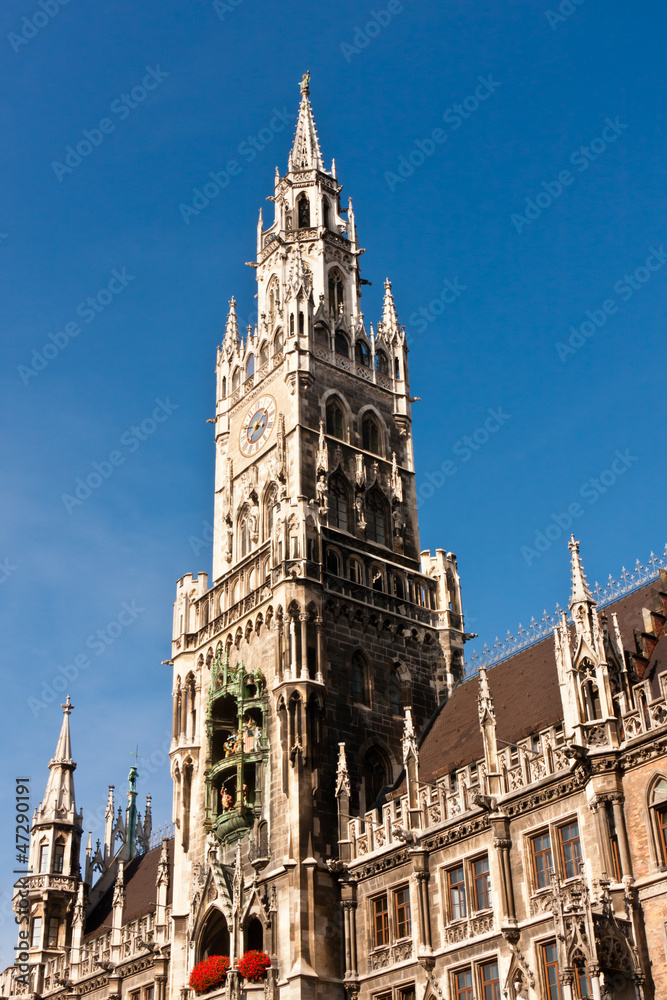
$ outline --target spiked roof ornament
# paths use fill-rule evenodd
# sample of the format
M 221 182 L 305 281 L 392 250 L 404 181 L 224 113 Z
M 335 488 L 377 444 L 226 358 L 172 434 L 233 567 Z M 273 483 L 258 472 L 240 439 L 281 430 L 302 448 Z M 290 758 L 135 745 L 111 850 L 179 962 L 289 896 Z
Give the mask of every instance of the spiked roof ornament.
M 323 171 L 324 169 L 312 108 L 309 98 L 310 73 L 308 71 L 303 77 L 299 87 L 302 95 L 293 146 L 289 156 L 288 170 L 317 169 Z
M 390 335 L 398 330 L 398 322 L 392 290 L 391 281 L 387 278 L 384 283 L 385 292 L 383 306 L 382 321 L 382 325 L 386 335 Z
M 592 605 L 596 604 L 588 586 L 579 554 L 579 542 L 572 533 L 571 539 L 568 545 L 571 555 L 572 573 L 572 591 L 570 603 L 571 610 L 576 604 L 585 603 Z
M 239 338 L 239 333 L 238 322 L 236 312 L 236 301 L 233 296 L 229 302 L 229 310 L 226 322 L 224 342 L 228 349 L 231 347 L 235 348 L 238 344 Z

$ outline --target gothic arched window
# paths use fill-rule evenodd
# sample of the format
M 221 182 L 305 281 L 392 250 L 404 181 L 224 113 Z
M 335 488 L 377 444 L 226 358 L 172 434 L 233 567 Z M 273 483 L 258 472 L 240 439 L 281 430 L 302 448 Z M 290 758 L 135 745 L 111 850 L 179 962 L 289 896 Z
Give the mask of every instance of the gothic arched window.
M 341 273 L 337 269 L 330 272 L 328 280 L 329 312 L 332 317 L 337 318 L 339 314 L 344 308 L 344 285 Z
M 297 200 L 298 228 L 310 228 L 310 203 L 307 195 L 304 191 Z
M 352 656 L 350 674 L 352 701 L 366 705 L 370 703 L 368 671 L 366 661 L 361 653 L 357 652 Z
M 343 357 L 349 358 L 349 342 L 347 336 L 341 331 L 336 331 L 335 338 L 335 353 Z
M 330 229 L 330 207 L 328 199 L 325 196 L 322 200 L 322 223 L 325 228 Z
M 394 593 L 396 597 L 400 600 L 405 600 L 405 588 L 403 579 L 399 574 L 395 574 L 393 578 L 394 589 Z
M 332 549 L 328 549 L 327 554 L 327 572 L 328 572 L 336 576 L 340 576 L 340 560 L 336 551 Z
M 350 511 L 350 494 L 349 489 L 345 480 L 340 474 L 334 474 L 329 481 L 329 525 L 340 530 L 348 530 Z
M 362 445 L 363 449 L 374 453 L 379 454 L 380 450 L 380 435 L 378 423 L 374 416 L 368 413 L 364 415 L 362 422 Z
M 661 867 L 667 865 L 667 779 L 660 776 L 653 787 L 649 797 L 649 812 L 654 828 L 654 835 L 653 839 L 657 848 L 655 853 L 657 862 Z
M 358 363 L 366 367 L 370 366 L 371 357 L 369 348 L 365 341 L 357 340 L 355 346 L 355 358 Z
M 248 358 L 246 365 L 246 377 L 249 377 L 253 375 L 255 370 L 255 359 L 252 353 Z
M 376 806 L 378 800 L 386 786 L 391 784 L 389 761 L 378 747 L 372 747 L 367 753 L 362 764 L 362 774 L 364 786 L 366 805 L 366 811 Z
M 379 490 L 375 487 L 368 492 L 366 498 L 367 539 L 378 544 L 385 545 L 387 541 L 387 503 Z
M 391 670 L 389 681 L 389 700 L 391 712 L 396 715 L 400 715 L 402 710 L 402 692 L 401 681 L 397 666 L 398 665 L 394 665 Z
M 278 496 L 277 486 L 272 486 L 266 496 L 265 504 L 264 527 L 264 540 L 270 540 L 273 534 L 274 522 L 274 511 Z
M 385 352 L 381 350 L 377 350 L 375 357 L 375 366 L 378 373 L 385 375 L 389 375 L 389 365 L 387 356 Z
M 54 846 L 54 850 L 52 868 L 53 873 L 63 874 L 64 861 L 65 845 L 64 840 L 58 839 Z
M 281 330 L 278 330 L 274 338 L 273 345 L 274 355 L 282 351 L 284 343 L 284 338 Z
M 259 363 L 260 367 L 265 364 L 268 359 L 268 345 L 266 341 L 260 346 L 259 359 Z
M 239 542 L 239 557 L 242 558 L 250 552 L 251 543 L 248 517 L 246 509 L 244 509 L 239 518 L 238 534 Z
M 241 377 L 240 368 L 236 367 L 234 371 L 232 377 L 232 391 L 236 390 L 240 385 L 240 381 Z
M 326 408 L 326 429 L 328 434 L 341 440 L 344 440 L 344 430 L 345 426 L 343 406 L 335 396 L 328 400 Z

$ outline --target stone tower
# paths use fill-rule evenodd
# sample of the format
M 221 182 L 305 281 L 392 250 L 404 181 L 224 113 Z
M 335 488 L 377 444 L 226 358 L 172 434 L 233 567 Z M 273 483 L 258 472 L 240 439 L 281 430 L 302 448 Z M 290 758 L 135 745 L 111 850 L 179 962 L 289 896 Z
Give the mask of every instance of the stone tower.
M 49 764 L 50 772 L 43 799 L 34 811 L 30 842 L 29 873 L 22 881 L 27 890 L 29 906 L 30 964 L 36 967 L 34 986 L 35 992 L 41 992 L 44 966 L 47 962 L 72 945 L 70 913 L 76 901 L 80 881 L 79 862 L 82 828 L 82 813 L 76 810 L 73 776 L 76 765 L 72 758 L 69 722 L 69 716 L 73 708 L 68 695 L 63 708 L 63 721 L 55 753 Z
M 174 608 L 172 766 L 176 828 L 171 995 L 187 984 L 191 967 L 208 954 L 230 954 L 233 966 L 245 949 L 260 948 L 271 954 L 273 985 L 283 998 L 343 996 L 343 964 L 339 888 L 327 865 L 339 853 L 335 796 L 338 742 L 346 742 L 349 810 L 363 812 L 378 806 L 403 767 L 391 748 L 400 746 L 406 706 L 419 731 L 462 674 L 464 634 L 456 556 L 443 550 L 420 553 L 411 427 L 412 419 L 405 332 L 398 322 L 390 282 L 386 280 L 382 317 L 373 330 L 361 312 L 361 254 L 351 201 L 343 208 L 335 164 L 325 170 L 305 76 L 301 84 L 301 105 L 286 174 L 274 177 L 274 219 L 267 229 L 259 212 L 256 261 L 258 325 L 239 332 L 233 298 L 217 360 L 215 435 L 216 461 L 212 582 L 202 573 L 179 580 Z

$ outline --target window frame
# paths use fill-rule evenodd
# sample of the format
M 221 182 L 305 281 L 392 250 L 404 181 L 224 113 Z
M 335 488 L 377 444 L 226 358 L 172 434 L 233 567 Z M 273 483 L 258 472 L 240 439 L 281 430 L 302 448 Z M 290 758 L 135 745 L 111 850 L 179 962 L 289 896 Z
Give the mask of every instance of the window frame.
M 551 830 L 548 826 L 546 829 L 531 834 L 530 839 L 531 870 L 532 874 L 532 892 L 546 891 L 549 887 L 549 870 L 554 870 L 553 846 Z M 550 864 L 546 865 L 542 871 L 538 871 L 537 858 L 545 856 L 548 852 Z M 548 837 L 548 848 L 544 848 L 538 851 L 536 849 L 536 840 Z M 544 884 L 540 884 L 540 878 L 544 878 Z
M 455 866 L 448 867 L 445 871 L 447 894 L 447 910 L 450 923 L 468 919 L 468 906 L 466 878 L 466 865 L 464 860 L 460 860 Z M 462 879 L 453 884 L 452 879 L 453 872 L 461 872 Z M 458 893 L 458 898 L 454 901 L 454 893 Z M 459 910 L 458 914 L 455 914 L 455 909 Z M 461 899 L 463 904 L 461 907 Z
M 547 1000 L 562 1000 L 562 995 L 560 973 L 560 969 L 557 944 L 555 940 L 548 940 L 539 943 L 540 961 L 540 969 Z M 555 969 L 556 978 L 554 983 L 550 983 L 549 978 L 549 969 Z M 555 957 L 553 961 L 548 961 L 547 956 L 547 949 L 553 948 Z M 555 987 L 555 993 L 552 991 Z
M 375 896 L 370 899 L 372 921 L 371 925 L 372 929 L 372 943 L 373 950 L 377 950 L 389 947 L 390 943 L 389 908 L 387 891 Z M 378 911 L 378 904 L 384 902 L 384 909 Z M 381 928 L 380 936 L 378 933 L 379 928 Z M 383 937 L 382 941 L 379 940 L 379 936 Z M 380 923 L 377 922 L 380 917 Z
M 403 885 L 399 886 L 392 890 L 394 919 L 395 925 L 395 939 L 397 942 L 406 940 L 412 937 L 412 925 L 411 904 L 410 887 L 408 882 Z M 404 895 L 403 903 L 399 905 L 398 899 L 400 894 Z M 400 926 L 407 927 L 405 933 L 399 933 Z M 402 920 L 399 915 L 401 907 L 405 911 Z
M 476 968 L 479 987 L 479 993 L 482 1000 L 501 1000 L 500 969 L 498 956 L 479 962 Z M 484 970 L 495 965 L 496 978 L 488 981 L 484 981 Z M 487 992 L 488 987 L 492 988 L 491 993 Z
M 559 825 L 557 829 L 560 859 L 561 863 L 561 874 L 564 879 L 574 878 L 581 873 L 580 868 L 583 857 L 581 850 L 581 839 L 578 818 L 576 817 L 567 823 Z M 572 827 L 576 825 L 577 835 L 566 842 L 563 838 L 563 831 Z M 579 855 L 575 858 L 567 860 L 565 852 L 567 846 L 577 843 L 576 850 L 572 853 Z M 576 867 L 572 874 L 568 874 L 568 865 L 575 865 Z
M 452 988 L 451 992 L 453 1000 L 475 1000 L 474 974 L 472 964 L 464 967 L 452 970 L 451 977 L 451 982 Z M 459 985 L 459 976 L 469 976 L 469 983 L 464 983 L 462 989 Z
M 493 895 L 491 879 L 490 862 L 488 853 L 486 853 L 470 859 L 470 869 L 472 888 L 472 900 L 474 903 L 474 912 L 477 913 L 485 912 L 493 909 Z M 479 906 L 478 883 L 484 880 L 485 886 L 483 891 L 486 902 L 485 906 Z M 486 861 L 486 870 L 477 875 L 475 869 L 477 865 Z

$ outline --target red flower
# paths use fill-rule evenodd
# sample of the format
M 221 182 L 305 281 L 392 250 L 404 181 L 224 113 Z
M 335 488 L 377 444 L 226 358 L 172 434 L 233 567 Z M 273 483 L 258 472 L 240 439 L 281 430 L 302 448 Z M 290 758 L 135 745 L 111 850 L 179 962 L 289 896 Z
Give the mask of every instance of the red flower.
M 271 964 L 270 958 L 266 953 L 255 950 L 247 951 L 239 960 L 238 965 L 239 972 L 247 981 L 256 982 L 261 980 L 266 970 Z
M 223 983 L 230 967 L 230 959 L 226 956 L 213 955 L 199 962 L 192 970 L 189 981 L 189 987 L 199 993 L 203 993 L 216 988 Z

